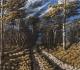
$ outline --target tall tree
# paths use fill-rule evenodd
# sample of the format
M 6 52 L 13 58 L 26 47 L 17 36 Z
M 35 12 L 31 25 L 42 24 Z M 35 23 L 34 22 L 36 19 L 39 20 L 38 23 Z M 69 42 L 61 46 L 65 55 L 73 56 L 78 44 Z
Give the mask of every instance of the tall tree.
M 12 22 L 12 20 L 18 19 L 22 18 L 24 11 L 19 9 L 22 7 L 23 7 L 26 0 L 1 0 L 1 6 L 0 4 L 1 12 L 1 19 L 0 17 L 1 23 L 1 41 L 2 39 L 1 44 L 1 57 L 2 59 L 0 65 L 1 63 L 1 70 L 3 70 L 3 66 L 4 62 L 3 64 L 4 60 L 6 60 L 6 58 L 4 59 L 3 57 L 5 56 L 3 55 L 4 49 L 4 45 L 6 44 L 3 44 L 6 39 L 4 41 L 4 33 L 5 35 L 3 28 L 4 30 L 4 23 L 7 23 Z M 11 35 L 7 36 L 8 37 Z M 9 25 L 10 24 L 8 24 L 8 25 Z

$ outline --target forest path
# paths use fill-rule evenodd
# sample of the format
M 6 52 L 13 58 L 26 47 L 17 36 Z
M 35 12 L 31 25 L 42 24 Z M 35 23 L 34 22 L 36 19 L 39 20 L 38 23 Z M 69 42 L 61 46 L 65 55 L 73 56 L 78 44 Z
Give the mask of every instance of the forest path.
M 80 70 L 80 69 L 77 69 L 77 68 L 67 64 L 68 63 L 65 63 L 61 61 L 55 57 L 51 54 L 45 51 L 42 51 L 42 55 L 43 54 L 47 57 L 54 62 L 63 69 L 66 70 Z

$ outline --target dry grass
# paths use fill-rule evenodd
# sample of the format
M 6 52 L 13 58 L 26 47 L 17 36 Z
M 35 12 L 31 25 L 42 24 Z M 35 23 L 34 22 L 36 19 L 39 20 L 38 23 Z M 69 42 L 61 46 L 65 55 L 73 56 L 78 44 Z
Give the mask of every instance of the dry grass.
M 80 68 L 80 44 L 77 45 L 79 46 L 75 46 L 75 45 L 74 43 L 71 47 L 64 51 L 61 46 L 60 48 L 59 46 L 58 50 L 51 52 L 52 54 L 53 55 L 62 61 L 71 65 L 75 67 L 76 67 Z

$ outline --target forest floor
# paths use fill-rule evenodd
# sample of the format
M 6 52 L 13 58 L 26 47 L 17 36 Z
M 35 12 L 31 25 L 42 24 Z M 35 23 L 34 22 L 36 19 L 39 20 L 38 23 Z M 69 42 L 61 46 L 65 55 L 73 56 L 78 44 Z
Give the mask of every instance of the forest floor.
M 63 50 L 62 46 L 61 48 L 60 46 L 57 50 L 53 51 L 54 50 L 48 51 L 48 52 L 53 55 L 53 56 L 57 58 L 63 62 L 68 64 L 74 67 L 80 68 L 80 43 L 76 44 L 74 44 L 70 46 L 67 50 Z

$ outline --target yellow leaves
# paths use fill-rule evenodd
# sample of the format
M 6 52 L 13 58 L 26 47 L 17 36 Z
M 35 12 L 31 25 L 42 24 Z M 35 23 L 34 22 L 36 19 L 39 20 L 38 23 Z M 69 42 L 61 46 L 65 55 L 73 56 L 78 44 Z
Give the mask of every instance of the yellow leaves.
M 7 8 L 11 9 L 15 7 L 16 8 L 18 8 L 24 4 L 21 4 L 25 2 L 25 0 L 9 0 L 2 5 L 0 5 L 0 8 Z
M 22 12 L 17 10 L 21 7 L 22 7 L 22 6 L 25 1 L 26 0 L 8 0 L 6 3 L 5 1 L 3 5 L 0 5 L 0 9 L 1 8 L 5 9 L 2 11 L 4 12 L 4 10 L 8 11 L 9 12 L 5 14 L 7 15 L 3 15 L 3 18 L 0 18 L 0 20 L 7 21 L 18 18 L 22 15 Z
M 55 16 L 55 14 L 57 10 L 58 9 L 53 9 L 47 14 L 50 16 Z
M 23 5 L 21 4 L 25 2 L 25 0 L 9 0 L 9 4 L 10 6 L 9 7 L 11 8 L 15 7 L 16 8 Z
M 80 20 L 76 23 L 80 24 Z
M 80 21 L 77 22 L 80 24 Z
M 3 5 L 0 5 L 0 8 L 3 8 L 2 12 L 6 12 L 4 13 L 2 19 L 0 16 L 0 20 L 1 20 L 5 21 L 3 22 L 10 21 L 13 19 L 21 18 L 25 16 L 25 14 L 23 10 L 20 10 L 20 8 L 24 6 L 24 4 L 25 0 L 8 0 L 4 2 Z
M 19 13 L 17 11 L 13 11 L 9 13 L 9 18 L 13 18 L 17 17 L 17 13 Z
M 6 2 L 5 4 L 1 5 L 0 4 L 0 8 L 11 8 L 15 6 L 15 5 L 19 3 L 20 2 L 16 2 L 12 1 L 14 2 Z
M 0 20 L 3 20 L 4 22 L 7 21 L 18 18 L 19 14 L 17 11 L 13 11 L 8 14 L 3 16 L 3 18 L 0 18 Z
M 48 12 L 46 16 L 54 17 L 58 15 L 56 14 L 60 14 L 58 13 L 61 12 L 63 13 L 63 10 L 66 9 L 66 11 L 68 11 L 74 9 L 72 8 L 76 9 L 78 5 L 76 4 L 78 3 L 73 3 L 75 2 L 67 4 L 66 5 L 62 4 L 60 4 L 52 6 L 52 9 Z M 66 12 L 66 13 L 67 13 L 67 12 Z
M 67 9 L 75 8 L 77 5 L 75 4 L 68 4 L 64 7 Z
M 8 4 L 3 4 L 5 5 L 0 5 L 0 8 L 7 8 L 8 6 Z
M 63 10 L 60 6 L 60 9 L 58 6 L 57 8 L 53 8 L 52 11 L 51 9 L 47 15 L 48 16 L 54 17 L 55 16 L 62 10 Z

